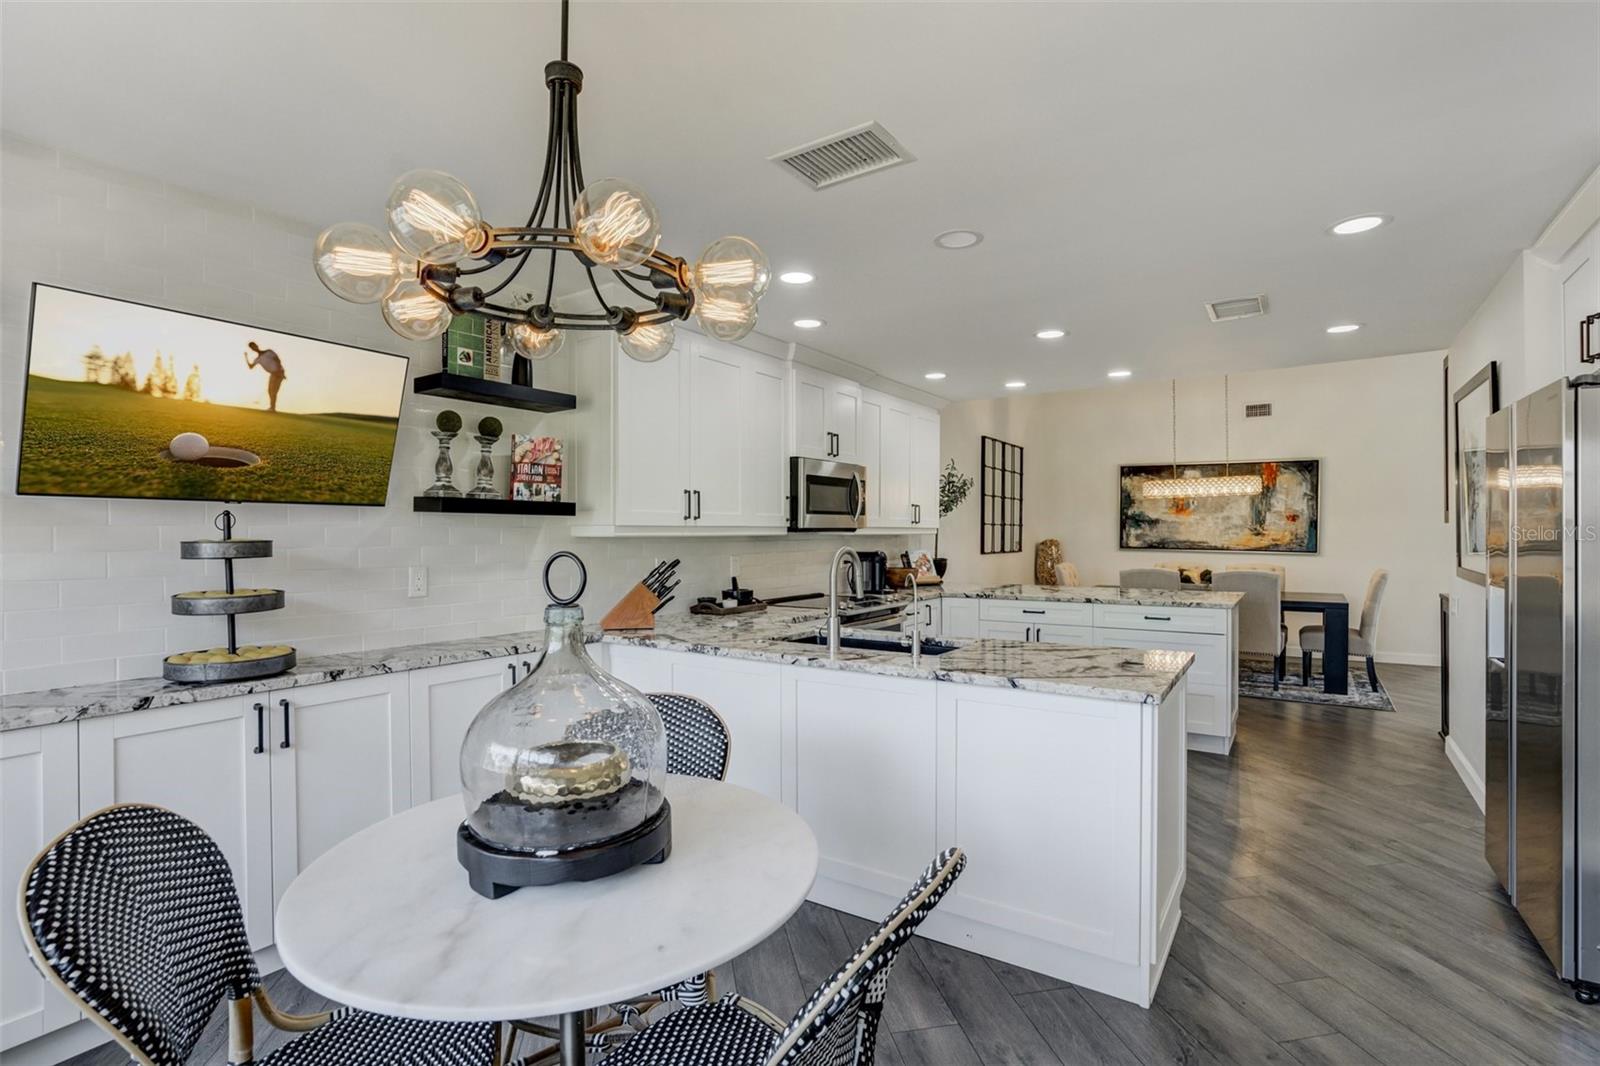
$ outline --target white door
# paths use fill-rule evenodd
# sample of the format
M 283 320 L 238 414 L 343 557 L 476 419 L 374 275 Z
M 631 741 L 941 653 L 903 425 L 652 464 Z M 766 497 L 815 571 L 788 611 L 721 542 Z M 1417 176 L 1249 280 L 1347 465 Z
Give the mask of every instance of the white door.
M 86 814 L 115 803 L 138 802 L 164 806 L 195 822 L 215 841 L 232 868 L 251 947 L 258 950 L 271 944 L 273 905 L 270 715 L 268 695 L 211 701 L 85 720 L 79 724 L 79 809 Z
M 274 906 L 298 872 L 336 844 L 364 828 L 410 806 L 411 780 L 407 679 L 398 676 L 384 675 L 270 693 L 269 747 L 271 754 L 273 896 Z
M 795 455 L 819 459 L 832 458 L 833 446 L 829 423 L 832 376 L 798 364 L 793 370 L 793 451 Z
M 520 658 L 496 658 L 412 671 L 406 676 L 409 687 L 410 755 L 410 783 L 412 804 L 417 805 L 460 792 L 459 751 L 468 728 L 475 715 L 492 699 L 530 672 L 537 655 Z
M 865 513 L 866 529 L 878 528 L 884 525 L 881 484 L 885 474 L 881 448 L 883 417 L 887 397 L 863 390 L 858 427 L 859 438 L 857 462 L 866 468 L 866 498 Z
M 784 670 L 786 710 L 794 715 L 794 806 L 816 835 L 821 855 L 819 874 L 898 898 L 938 850 L 935 828 L 936 796 L 936 685 L 932 682 L 912 682 L 812 669 Z
M 912 522 L 910 471 L 911 464 L 912 428 L 910 411 L 906 405 L 892 401 L 883 407 L 881 438 L 881 473 L 878 478 L 882 525 L 893 528 L 909 527 Z
M 752 353 L 744 353 L 742 384 L 740 457 L 743 504 L 739 525 L 783 528 L 787 524 L 786 371 L 778 361 Z
M 74 722 L 0 732 L 0 891 L 16 892 L 24 871 L 38 853 L 78 818 L 78 725 Z M 43 979 L 30 960 L 15 918 L 0 921 L 0 1052 L 74 1022 L 79 1015 L 71 999 Z
M 730 753 L 726 781 L 760 792 L 781 803 L 781 696 L 779 668 L 776 664 L 737 661 L 721 657 L 692 654 L 674 654 L 671 665 L 671 691 L 693 696 L 711 705 L 723 719 L 729 731 Z
M 911 414 L 909 461 L 909 493 L 913 518 L 919 531 L 931 531 L 938 528 L 939 521 L 939 484 L 941 447 L 939 413 L 918 407 Z
M 613 355 L 616 367 L 615 508 L 616 525 L 684 526 L 688 524 L 689 496 L 687 397 L 684 392 L 684 339 L 664 358 L 652 363 L 640 363 L 617 350 Z
M 861 388 L 857 383 L 835 378 L 832 382 L 829 399 L 829 427 L 834 434 L 834 457 L 845 462 L 857 462 L 860 444 L 860 422 Z
M 691 527 L 739 526 L 744 512 L 741 453 L 744 359 L 741 350 L 703 337 L 690 337 L 679 344 L 687 344 L 688 385 L 687 404 L 680 415 L 688 422 L 690 461 L 688 486 L 693 494 Z

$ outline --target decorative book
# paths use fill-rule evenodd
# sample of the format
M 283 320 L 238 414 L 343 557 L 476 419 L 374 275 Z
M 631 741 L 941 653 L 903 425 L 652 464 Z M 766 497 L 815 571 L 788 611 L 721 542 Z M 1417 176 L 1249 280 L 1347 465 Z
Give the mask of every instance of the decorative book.
M 511 489 L 511 500 L 559 502 L 561 497 L 563 466 L 563 443 L 561 438 L 513 434 Z

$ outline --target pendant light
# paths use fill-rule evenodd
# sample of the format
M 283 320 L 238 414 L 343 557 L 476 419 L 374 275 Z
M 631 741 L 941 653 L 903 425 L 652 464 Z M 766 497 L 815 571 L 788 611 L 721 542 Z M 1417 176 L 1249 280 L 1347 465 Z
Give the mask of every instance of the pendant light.
M 1172 478 L 1146 480 L 1142 487 L 1142 497 L 1149 499 L 1249 496 L 1258 495 L 1264 490 L 1261 475 L 1232 475 L 1231 470 L 1231 439 L 1229 378 L 1224 376 L 1225 404 L 1225 475 L 1205 477 L 1180 477 L 1178 473 L 1177 444 L 1177 399 L 1175 378 L 1171 384 L 1172 449 L 1173 455 Z

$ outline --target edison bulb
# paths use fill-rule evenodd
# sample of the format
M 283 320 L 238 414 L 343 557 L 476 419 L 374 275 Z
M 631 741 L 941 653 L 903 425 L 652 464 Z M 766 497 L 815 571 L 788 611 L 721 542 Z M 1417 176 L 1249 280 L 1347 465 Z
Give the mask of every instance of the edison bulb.
M 411 340 L 423 340 L 439 336 L 445 332 L 453 318 L 449 307 L 416 281 L 402 281 L 383 301 L 382 309 L 385 320 L 398 335 Z
M 389 239 L 372 227 L 356 223 L 339 223 L 323 231 L 316 242 L 313 259 L 317 276 L 334 295 L 353 303 L 374 303 L 382 299 L 400 281 L 415 274 L 415 262 L 401 255 Z
M 529 323 L 518 323 L 511 328 L 510 333 L 513 346 L 516 352 L 534 361 L 546 359 L 558 352 L 564 343 L 564 333 L 557 329 L 542 329 Z
M 392 187 L 387 207 L 391 235 L 401 250 L 427 263 L 438 264 L 452 263 L 468 255 L 470 237 L 481 227 L 482 219 L 473 196 L 460 181 L 447 173 L 431 170 L 413 170 L 401 176 Z
M 675 342 L 675 329 L 670 321 L 651 324 L 640 324 L 621 336 L 620 343 L 624 351 L 636 361 L 648 363 L 662 359 L 671 351 Z
M 697 292 L 713 297 L 726 296 L 745 296 L 758 301 L 766 292 L 771 280 L 770 266 L 766 256 L 754 242 L 740 236 L 726 236 L 711 243 L 702 252 L 693 272 L 694 286 Z
M 597 264 L 618 269 L 636 266 L 644 262 L 655 250 L 660 238 L 659 220 L 655 207 L 644 193 L 631 183 L 615 178 L 605 178 L 592 183 L 581 191 L 571 207 L 576 242 L 587 256 Z
M 750 333 L 756 324 L 757 312 L 754 299 L 747 295 L 711 296 L 697 292 L 694 310 L 702 328 L 709 336 L 726 341 L 737 341 Z

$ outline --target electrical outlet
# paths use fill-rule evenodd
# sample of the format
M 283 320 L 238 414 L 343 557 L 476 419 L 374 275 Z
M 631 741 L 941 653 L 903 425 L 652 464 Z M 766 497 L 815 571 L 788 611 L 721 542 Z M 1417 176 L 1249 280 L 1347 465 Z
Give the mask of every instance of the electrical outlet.
M 408 598 L 419 598 L 428 596 L 428 572 L 426 567 L 418 566 L 411 566 L 408 572 L 408 583 L 407 592 Z

